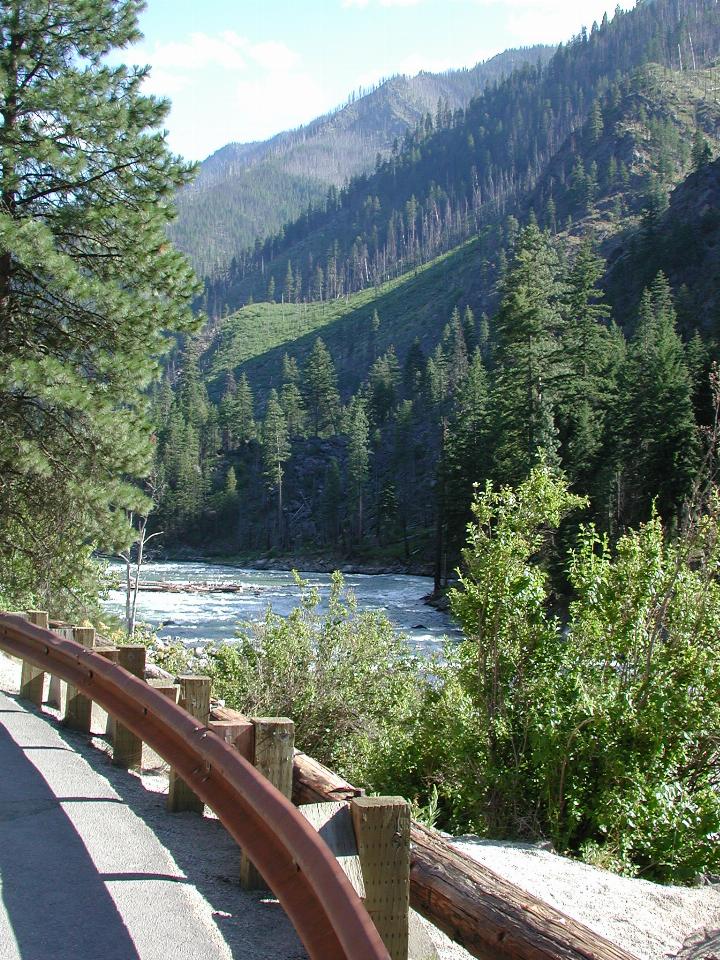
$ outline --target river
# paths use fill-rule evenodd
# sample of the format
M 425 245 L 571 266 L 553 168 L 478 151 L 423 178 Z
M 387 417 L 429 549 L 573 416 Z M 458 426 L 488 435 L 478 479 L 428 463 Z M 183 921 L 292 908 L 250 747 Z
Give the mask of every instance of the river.
M 299 594 L 290 572 L 246 570 L 231 566 L 180 562 L 162 562 L 143 565 L 142 580 L 182 583 L 243 584 L 243 592 L 230 594 L 139 592 L 137 620 L 148 623 L 164 638 L 178 638 L 188 645 L 233 640 L 240 622 L 261 620 L 269 604 L 277 614 L 286 615 L 298 604 Z M 359 608 L 384 611 L 390 620 L 418 652 L 441 651 L 443 636 L 458 637 L 459 631 L 449 616 L 424 604 L 421 598 L 431 592 L 433 584 L 430 578 L 397 574 L 367 575 L 345 575 L 346 586 L 356 595 Z M 329 591 L 330 574 L 308 572 L 300 575 L 311 585 L 319 589 L 324 605 Z M 119 617 L 124 616 L 124 592 L 112 590 L 105 604 L 107 611 Z M 117 566 L 118 576 L 124 569 Z

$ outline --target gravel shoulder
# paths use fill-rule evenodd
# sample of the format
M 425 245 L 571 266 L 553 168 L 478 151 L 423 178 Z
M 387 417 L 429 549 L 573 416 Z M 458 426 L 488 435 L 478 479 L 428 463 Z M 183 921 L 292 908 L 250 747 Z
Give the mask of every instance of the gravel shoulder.
M 453 844 L 471 857 L 626 949 L 641 960 L 684 960 L 717 959 L 720 954 L 720 888 L 710 886 L 690 888 L 662 886 L 642 880 L 625 878 L 529 845 L 490 842 L 471 836 L 454 838 Z M 104 740 L 69 733 L 55 726 L 56 733 L 88 763 L 101 771 L 109 786 L 157 838 L 181 875 L 196 886 L 199 898 L 193 908 L 212 921 L 224 944 L 208 956 L 277 960 L 300 960 L 305 956 L 287 919 L 274 901 L 240 891 L 237 881 L 237 849 L 212 814 L 201 817 L 166 814 L 163 795 L 167 790 L 167 767 L 154 755 L 147 755 L 143 777 L 114 770 L 98 750 L 106 749 Z M 0 653 L 0 690 L 12 694 L 18 691 L 20 664 Z M 470 955 L 430 926 L 426 925 L 441 960 L 464 960 Z M 102 730 L 103 714 L 94 717 L 94 729 Z

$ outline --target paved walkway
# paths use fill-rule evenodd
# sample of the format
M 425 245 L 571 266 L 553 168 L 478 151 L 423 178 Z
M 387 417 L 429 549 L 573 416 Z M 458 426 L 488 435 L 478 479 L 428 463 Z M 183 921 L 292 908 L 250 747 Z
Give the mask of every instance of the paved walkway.
M 89 743 L 88 737 L 63 730 L 54 720 L 27 707 L 14 696 L 0 692 L 0 959 L 5 960 L 288 960 L 301 960 L 306 955 L 279 905 L 261 894 L 243 894 L 237 882 L 238 850 L 217 820 L 188 814 L 170 815 L 165 811 L 163 793 L 147 788 L 139 778 L 112 767 L 107 757 Z

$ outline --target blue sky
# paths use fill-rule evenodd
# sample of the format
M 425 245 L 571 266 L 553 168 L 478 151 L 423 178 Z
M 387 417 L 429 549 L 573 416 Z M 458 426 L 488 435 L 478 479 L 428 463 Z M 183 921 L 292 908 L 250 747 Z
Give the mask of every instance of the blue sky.
M 167 122 L 169 147 L 190 159 L 202 159 L 227 142 L 260 140 L 308 121 L 343 102 L 351 92 L 395 73 L 415 74 L 422 69 L 434 71 L 472 65 L 508 47 L 565 40 L 600 17 L 609 6 L 606 0 L 351 0 L 149 0 L 140 21 L 145 40 L 122 54 L 126 62 L 152 65 L 147 91 L 172 98 L 173 107 Z

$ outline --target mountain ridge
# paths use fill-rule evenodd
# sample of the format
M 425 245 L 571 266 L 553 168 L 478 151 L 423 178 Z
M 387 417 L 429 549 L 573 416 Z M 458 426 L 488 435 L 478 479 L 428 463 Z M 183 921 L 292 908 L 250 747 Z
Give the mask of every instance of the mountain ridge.
M 283 131 L 264 141 L 226 144 L 203 161 L 197 179 L 177 196 L 178 218 L 170 227 L 170 235 L 176 245 L 190 256 L 200 276 L 223 270 L 235 254 L 296 217 L 310 205 L 324 199 L 329 187 L 340 187 L 355 175 L 372 171 L 378 157 L 390 154 L 395 140 L 399 140 L 429 112 L 436 113 L 439 100 L 452 112 L 465 105 L 488 85 L 524 63 L 548 60 L 555 48 L 538 44 L 530 47 L 506 50 L 472 67 L 436 73 L 422 71 L 413 77 L 398 74 L 380 83 L 376 88 L 293 130 Z

